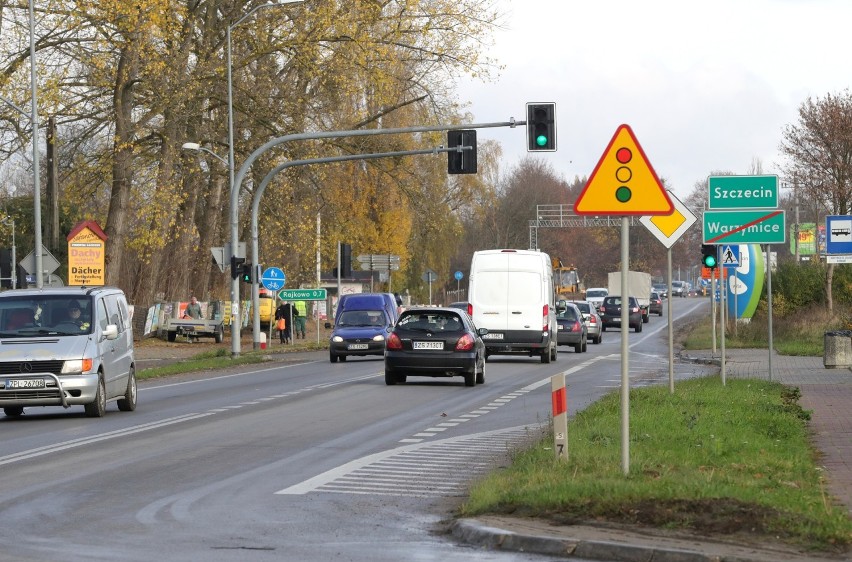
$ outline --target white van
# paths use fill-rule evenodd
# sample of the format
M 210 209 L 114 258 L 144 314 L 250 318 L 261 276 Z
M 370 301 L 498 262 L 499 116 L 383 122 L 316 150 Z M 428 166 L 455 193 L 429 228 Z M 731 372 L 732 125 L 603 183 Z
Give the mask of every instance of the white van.
M 37 406 L 65 406 L 82 405 L 88 417 L 102 417 L 105 413 L 107 402 L 117 400 L 118 410 L 131 411 L 136 409 L 137 393 L 131 311 L 121 290 L 113 287 L 60 287 L 53 288 L 11 290 L 0 293 L 0 345 L 3 351 L 0 361 L 0 405 L 7 416 L 16 417 L 24 414 L 24 409 Z
M 542 363 L 549 363 L 557 358 L 557 329 L 552 262 L 546 253 L 530 250 L 501 249 L 475 252 L 472 259 L 469 278 L 468 301 L 474 323 L 478 328 L 488 328 L 488 333 L 482 337 L 486 347 L 486 357 L 495 354 L 506 354 L 540 356 Z

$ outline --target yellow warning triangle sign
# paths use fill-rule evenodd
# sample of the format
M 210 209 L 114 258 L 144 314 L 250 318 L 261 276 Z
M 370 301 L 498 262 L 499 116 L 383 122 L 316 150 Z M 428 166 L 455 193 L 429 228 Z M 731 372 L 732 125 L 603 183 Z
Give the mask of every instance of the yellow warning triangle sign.
M 579 215 L 667 215 L 673 213 L 674 207 L 667 193 L 646 157 L 629 125 L 621 124 L 617 130 L 574 205 L 575 212 Z

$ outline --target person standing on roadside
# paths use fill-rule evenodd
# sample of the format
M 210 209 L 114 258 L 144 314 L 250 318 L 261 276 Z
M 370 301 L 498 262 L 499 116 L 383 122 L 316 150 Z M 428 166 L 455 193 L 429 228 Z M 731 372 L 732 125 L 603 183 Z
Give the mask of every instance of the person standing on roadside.
M 305 301 L 296 301 L 293 306 L 294 314 L 295 331 L 294 336 L 305 340 L 307 313 L 307 306 Z
M 197 300 L 196 296 L 192 296 L 190 303 L 186 307 L 184 314 L 184 318 L 202 319 L 202 312 L 201 307 Z
M 281 344 L 290 343 L 291 339 L 291 325 L 292 321 L 291 314 L 292 307 L 290 303 L 285 301 L 278 306 L 275 313 L 276 324 L 279 326 L 282 319 L 284 322 L 283 328 L 278 328 Z

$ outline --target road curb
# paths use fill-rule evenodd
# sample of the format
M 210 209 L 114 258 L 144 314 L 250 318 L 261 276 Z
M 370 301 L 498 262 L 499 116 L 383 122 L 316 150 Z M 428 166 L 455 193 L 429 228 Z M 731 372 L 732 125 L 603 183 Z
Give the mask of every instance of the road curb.
M 486 547 L 490 549 L 560 556 L 571 556 L 581 558 L 619 562 L 638 562 L 642 561 L 667 562 L 748 562 L 748 558 L 709 555 L 687 550 L 663 549 L 604 541 L 568 538 L 542 535 L 528 535 L 484 525 L 474 519 L 456 519 L 451 526 L 453 536 L 466 543 Z

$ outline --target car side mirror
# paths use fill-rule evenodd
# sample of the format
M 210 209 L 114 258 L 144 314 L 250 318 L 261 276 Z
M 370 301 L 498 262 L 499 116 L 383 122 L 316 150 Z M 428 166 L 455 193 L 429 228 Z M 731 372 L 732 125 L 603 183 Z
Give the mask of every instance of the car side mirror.
M 326 321 L 324 325 L 325 329 L 331 329 L 332 327 L 331 323 L 327 322 Z
M 486 328 L 478 328 L 477 331 L 478 335 L 483 336 L 489 333 L 488 329 Z
M 113 324 L 108 324 L 103 333 L 103 337 L 108 340 L 113 340 L 117 339 L 118 335 L 118 330 L 117 325 Z

